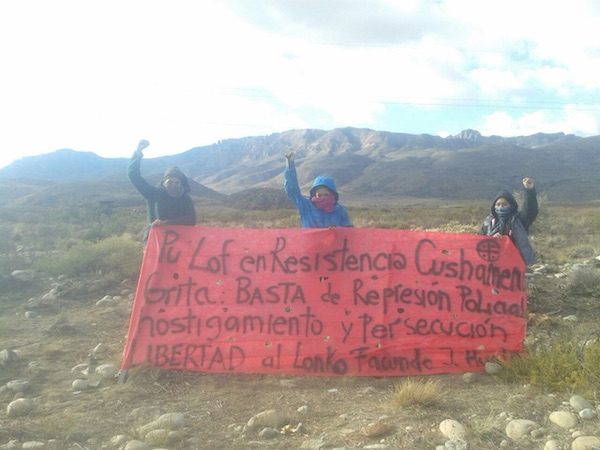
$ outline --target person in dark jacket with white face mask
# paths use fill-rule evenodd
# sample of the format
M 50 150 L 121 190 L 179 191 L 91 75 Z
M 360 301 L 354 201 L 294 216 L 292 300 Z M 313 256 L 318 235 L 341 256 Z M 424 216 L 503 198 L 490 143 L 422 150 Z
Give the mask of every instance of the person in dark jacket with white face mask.
M 519 250 L 523 259 L 527 265 L 534 264 L 536 261 L 535 253 L 529 241 L 528 234 L 529 228 L 536 218 L 538 213 L 538 205 L 534 179 L 526 176 L 523 180 L 525 191 L 523 208 L 520 211 L 516 200 L 512 194 L 505 190 L 499 192 L 492 203 L 491 212 L 486 218 L 481 228 L 481 234 L 497 237 L 505 236 L 506 235 L 510 237 Z
M 144 150 L 150 143 L 146 140 L 141 140 L 129 163 L 128 172 L 129 179 L 146 200 L 147 206 L 147 224 L 144 230 L 144 241 L 146 241 L 151 226 L 164 225 L 196 225 L 196 215 L 193 203 L 189 194 L 190 190 L 188 179 L 178 167 L 170 167 L 164 174 L 160 186 L 151 186 L 141 175 L 140 168 Z

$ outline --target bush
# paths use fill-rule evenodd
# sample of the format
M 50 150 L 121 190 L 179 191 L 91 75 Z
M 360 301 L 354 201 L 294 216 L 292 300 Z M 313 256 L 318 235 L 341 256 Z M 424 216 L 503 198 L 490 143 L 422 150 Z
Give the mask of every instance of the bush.
M 595 291 L 600 288 L 600 270 L 591 266 L 579 265 L 581 266 L 574 266 L 569 275 L 568 282 L 568 287 L 572 292 L 581 293 L 587 293 Z
M 442 398 L 442 386 L 438 380 L 420 380 L 408 378 L 399 383 L 395 386 L 392 398 L 392 403 L 396 406 L 402 406 L 419 405 L 428 406 L 436 403 Z
M 139 245 L 131 236 L 126 234 L 119 236 L 112 236 L 97 242 L 78 241 L 62 252 L 58 251 L 53 254 L 48 254 L 32 264 L 36 270 L 44 272 L 54 276 L 63 275 L 73 277 L 91 274 L 113 274 L 121 278 L 131 277 L 139 270 L 142 250 Z
M 587 339 L 581 343 L 574 342 L 572 337 L 562 335 L 554 337 L 548 344 L 542 347 L 531 349 L 524 353 L 502 362 L 505 369 L 500 375 L 508 381 L 536 385 L 552 391 L 572 391 L 577 390 L 584 393 L 594 392 L 600 381 L 600 340 Z

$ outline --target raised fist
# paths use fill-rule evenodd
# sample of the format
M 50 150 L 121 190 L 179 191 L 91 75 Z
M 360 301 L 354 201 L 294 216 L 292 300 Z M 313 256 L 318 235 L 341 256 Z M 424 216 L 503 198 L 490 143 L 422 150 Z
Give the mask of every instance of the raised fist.
M 529 177 L 526 177 L 522 179 L 523 185 L 526 189 L 531 189 L 535 186 L 535 182 L 533 178 Z
M 139 141 L 137 149 L 138 152 L 142 152 L 145 148 L 149 146 L 150 144 L 148 140 L 143 139 Z

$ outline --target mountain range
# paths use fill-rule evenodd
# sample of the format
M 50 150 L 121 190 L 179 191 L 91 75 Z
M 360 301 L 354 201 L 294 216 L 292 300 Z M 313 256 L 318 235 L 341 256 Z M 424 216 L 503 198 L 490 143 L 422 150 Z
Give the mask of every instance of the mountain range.
M 286 152 L 295 151 L 299 181 L 305 193 L 316 175 L 328 174 L 334 177 L 341 197 L 344 201 L 401 198 L 456 200 L 491 199 L 501 188 L 518 189 L 524 175 L 536 178 L 538 190 L 549 202 L 590 202 L 600 198 L 600 136 L 584 137 L 561 133 L 543 133 L 517 137 L 483 136 L 475 130 L 466 130 L 456 135 L 445 137 L 426 134 L 409 134 L 354 128 L 338 128 L 331 130 L 308 129 L 287 131 L 264 136 L 224 140 L 207 146 L 197 147 L 176 155 L 143 159 L 141 172 L 150 182 L 158 182 L 163 171 L 171 165 L 178 165 L 191 179 L 193 195 L 215 201 L 224 201 L 228 198 L 247 199 L 266 194 L 275 204 L 286 200 L 281 195 Z M 57 200 L 69 195 L 110 197 L 110 193 L 137 195 L 125 176 L 129 158 L 103 158 L 93 153 L 62 149 L 51 153 L 23 158 L 0 170 L 1 201 L 35 202 L 52 193 Z

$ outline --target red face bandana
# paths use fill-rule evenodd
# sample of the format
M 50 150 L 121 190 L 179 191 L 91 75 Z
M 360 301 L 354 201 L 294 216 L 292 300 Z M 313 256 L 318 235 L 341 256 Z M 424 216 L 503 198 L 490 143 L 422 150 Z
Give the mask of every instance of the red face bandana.
M 312 197 L 311 200 L 314 205 L 319 209 L 325 212 L 331 212 L 335 209 L 336 199 L 334 195 L 330 195 L 325 197 Z

